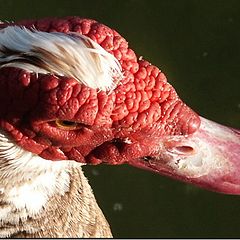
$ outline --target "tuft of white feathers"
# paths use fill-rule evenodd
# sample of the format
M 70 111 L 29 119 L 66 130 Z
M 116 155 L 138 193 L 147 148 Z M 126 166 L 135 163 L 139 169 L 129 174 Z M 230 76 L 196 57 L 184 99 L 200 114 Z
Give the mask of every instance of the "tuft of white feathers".
M 80 34 L 71 32 L 69 33 L 51 32 L 51 33 L 39 31 L 33 28 L 30 30 L 24 27 L 14 26 L 9 26 L 0 30 L 0 67 L 16 67 L 31 72 L 47 74 L 52 74 L 74 78 L 81 83 L 91 88 L 106 91 L 112 91 L 123 78 L 121 66 L 118 60 L 113 55 L 109 53 L 98 44 L 89 38 Z

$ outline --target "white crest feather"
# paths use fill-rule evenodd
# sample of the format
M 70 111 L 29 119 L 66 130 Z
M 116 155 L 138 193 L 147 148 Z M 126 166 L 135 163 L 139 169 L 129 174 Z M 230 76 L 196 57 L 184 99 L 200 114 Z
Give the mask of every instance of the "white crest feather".
M 105 91 L 112 91 L 123 77 L 120 64 L 116 58 L 105 50 L 98 44 L 89 38 L 77 33 L 67 33 L 53 32 L 49 33 L 40 31 L 33 29 L 29 30 L 24 27 L 14 26 L 8 26 L 0 31 L 0 68 L 8 66 L 20 68 L 32 72 L 48 74 L 47 73 L 74 78 L 83 84 L 94 89 L 97 89 Z

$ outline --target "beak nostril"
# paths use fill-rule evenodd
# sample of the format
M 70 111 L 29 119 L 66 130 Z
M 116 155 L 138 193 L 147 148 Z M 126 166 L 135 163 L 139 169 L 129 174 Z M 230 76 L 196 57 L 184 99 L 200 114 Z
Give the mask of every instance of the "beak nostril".
M 181 145 L 183 146 L 176 146 L 169 148 L 168 147 L 168 152 L 173 153 L 171 154 L 184 155 L 193 155 L 195 152 L 194 148 L 190 146 L 186 145 Z
M 192 154 L 194 152 L 194 148 L 190 146 L 178 146 L 174 148 L 180 153 L 187 154 Z

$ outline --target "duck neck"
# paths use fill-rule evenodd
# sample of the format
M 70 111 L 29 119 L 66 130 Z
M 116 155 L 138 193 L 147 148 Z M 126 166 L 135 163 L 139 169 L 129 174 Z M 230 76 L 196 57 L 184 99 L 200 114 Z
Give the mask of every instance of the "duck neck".
M 0 237 L 111 237 L 111 232 L 107 222 L 96 202 L 90 186 L 82 171 L 80 164 L 72 161 L 51 161 L 45 160 L 38 156 L 24 150 L 18 146 L 8 137 L 4 133 L 0 131 Z

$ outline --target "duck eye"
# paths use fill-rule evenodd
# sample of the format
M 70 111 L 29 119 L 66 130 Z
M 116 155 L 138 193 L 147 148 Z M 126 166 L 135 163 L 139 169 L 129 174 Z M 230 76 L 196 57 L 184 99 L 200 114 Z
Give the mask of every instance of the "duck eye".
M 73 130 L 77 128 L 79 124 L 76 122 L 69 121 L 65 120 L 56 120 L 55 123 L 57 127 L 68 130 Z

